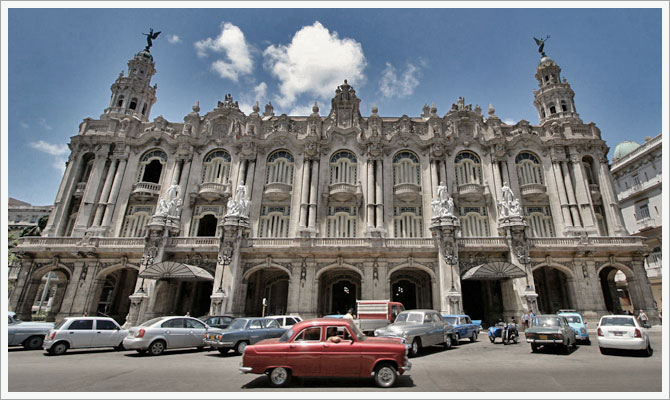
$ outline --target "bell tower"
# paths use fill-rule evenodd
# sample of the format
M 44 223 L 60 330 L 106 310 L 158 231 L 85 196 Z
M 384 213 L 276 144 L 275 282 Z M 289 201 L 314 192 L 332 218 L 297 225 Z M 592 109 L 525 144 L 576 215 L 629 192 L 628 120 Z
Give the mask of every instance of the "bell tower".
M 561 77 L 561 68 L 549 57 L 542 52 L 542 56 L 539 62 L 535 76 L 538 82 L 539 90 L 534 90 L 535 99 L 534 104 L 537 109 L 539 118 L 540 125 L 550 122 L 557 121 L 569 121 L 578 123 L 582 122 L 576 110 L 574 102 L 574 93 L 565 77 Z
M 132 59 L 128 61 L 128 68 L 127 75 L 122 71 L 111 87 L 112 94 L 109 105 L 100 118 L 105 119 L 116 118 L 120 119 L 127 116 L 131 116 L 136 118 L 143 122 L 148 122 L 151 108 L 156 102 L 156 93 L 157 85 L 151 86 L 151 78 L 156 72 L 153 58 L 148 49 L 144 49 L 135 55 Z

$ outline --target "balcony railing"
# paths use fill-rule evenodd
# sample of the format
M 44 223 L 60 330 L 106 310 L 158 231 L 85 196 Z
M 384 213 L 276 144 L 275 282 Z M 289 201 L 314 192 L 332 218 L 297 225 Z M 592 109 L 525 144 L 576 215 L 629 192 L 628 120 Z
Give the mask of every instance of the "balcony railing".
M 229 197 L 231 196 L 230 183 L 223 184 L 214 182 L 207 182 L 199 185 L 198 195 L 203 198 L 210 201 L 219 199 Z
M 264 194 L 264 198 L 265 198 L 271 201 L 281 201 L 289 199 L 291 196 L 292 189 L 292 185 L 280 182 L 273 182 L 265 184 Z
M 525 184 L 520 186 L 521 196 L 525 198 L 531 199 L 540 197 L 544 197 L 546 193 L 546 186 L 542 184 L 538 183 L 531 183 Z
M 360 194 L 362 194 L 358 192 L 359 187 L 356 185 L 348 183 L 337 183 L 329 185 L 329 195 L 336 201 L 340 201 L 344 202 L 353 200 Z
M 148 182 L 138 182 L 133 185 L 132 194 L 137 197 L 141 197 L 150 198 L 159 195 L 161 189 L 161 185 L 156 183 Z
M 507 240 L 503 237 L 477 237 L 475 238 L 459 238 L 457 241 L 459 247 L 466 248 L 480 248 L 484 249 L 499 248 L 507 248 Z
M 484 194 L 484 186 L 480 184 L 476 183 L 468 183 L 464 184 L 457 185 L 458 191 L 458 195 L 466 197 L 476 196 L 480 196 Z
M 407 201 L 413 201 L 421 196 L 421 186 L 417 184 L 413 183 L 401 183 L 394 185 L 394 193 L 400 200 Z

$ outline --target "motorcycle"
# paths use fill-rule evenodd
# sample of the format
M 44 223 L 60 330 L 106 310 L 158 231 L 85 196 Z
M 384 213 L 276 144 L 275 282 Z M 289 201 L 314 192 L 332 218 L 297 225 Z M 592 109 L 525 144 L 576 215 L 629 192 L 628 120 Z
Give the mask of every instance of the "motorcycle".
M 511 342 L 518 344 L 519 336 L 517 324 L 513 323 L 497 323 L 496 325 L 489 327 L 488 332 L 489 339 L 491 343 L 495 343 L 496 338 L 500 337 L 503 343 L 503 344 L 507 345 Z

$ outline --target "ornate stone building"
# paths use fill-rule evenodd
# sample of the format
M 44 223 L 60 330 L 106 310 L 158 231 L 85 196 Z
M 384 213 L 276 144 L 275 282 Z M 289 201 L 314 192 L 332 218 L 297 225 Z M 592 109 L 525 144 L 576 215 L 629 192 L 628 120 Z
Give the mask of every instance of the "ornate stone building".
M 101 312 L 131 325 L 161 314 L 211 314 L 260 315 L 266 298 L 266 313 L 312 316 L 342 312 L 358 299 L 391 299 L 403 302 L 406 308 L 432 308 L 446 313 L 465 312 L 488 323 L 520 314 L 530 306 L 538 312 L 553 312 L 560 308 L 576 308 L 591 320 L 616 309 L 615 272 L 625 273 L 635 308 L 646 308 L 652 319 L 658 319 L 644 267 L 647 248 L 642 238 L 628 236 L 623 224 L 606 157 L 607 147 L 594 123 L 584 124 L 575 109 L 574 93 L 555 62 L 545 55 L 537 65 L 535 99 L 540 125 L 523 120 L 512 126 L 503 123 L 490 105 L 486 114 L 461 98 L 443 115 L 426 105 L 419 116 L 382 117 L 376 106 L 364 117 L 355 91 L 346 81 L 336 89 L 327 114 L 322 115 L 316 102 L 309 116 L 275 115 L 271 104 L 245 115 L 230 95 L 203 115 L 197 102 L 182 122 L 167 122 L 163 117 L 149 118 L 157 91 L 150 81 L 155 72 L 153 56 L 146 49 L 137 53 L 112 85 L 111 101 L 99 119 L 85 118 L 70 143 L 71 153 L 44 237 L 22 239 L 19 248 L 22 260 L 10 306 L 27 320 L 42 276 L 51 271 L 59 275 L 58 291 L 49 317 L 58 319 L 68 315 Z

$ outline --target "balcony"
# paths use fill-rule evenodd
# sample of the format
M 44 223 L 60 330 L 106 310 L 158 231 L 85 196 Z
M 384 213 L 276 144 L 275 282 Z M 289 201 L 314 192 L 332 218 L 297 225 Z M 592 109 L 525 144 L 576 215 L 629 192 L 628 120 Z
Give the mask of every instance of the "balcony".
M 287 200 L 291 197 L 292 189 L 292 185 L 284 183 L 278 182 L 273 182 L 265 185 L 264 193 L 264 197 L 271 201 L 283 201 Z
M 84 193 L 86 186 L 87 182 L 80 182 L 76 184 L 75 188 L 74 193 L 73 192 L 74 197 L 82 197 Z
M 457 192 L 459 199 L 467 200 L 471 200 L 475 201 L 480 199 L 484 194 L 485 189 L 483 185 L 476 183 L 467 183 L 465 184 L 461 184 L 457 186 Z
M 344 202 L 360 200 L 362 197 L 362 193 L 359 186 L 354 184 L 346 183 L 336 183 L 330 185 L 328 194 L 329 196 L 329 200 L 339 202 Z
M 661 225 L 657 224 L 653 219 L 649 217 L 646 217 L 639 220 L 637 220 L 637 225 L 638 231 L 641 231 L 651 229 Z
M 224 184 L 212 182 L 207 182 L 199 185 L 198 196 L 208 201 L 212 201 L 230 197 L 231 193 L 230 184 L 228 183 Z
M 598 184 L 589 184 L 589 190 L 593 201 L 598 201 L 602 198 L 601 197 L 600 189 Z
M 156 183 L 148 182 L 139 182 L 134 184 L 132 190 L 131 195 L 136 198 L 143 200 L 147 200 L 159 195 L 161 189 L 161 185 Z
M 403 201 L 413 201 L 417 199 L 421 196 L 421 188 L 418 184 L 410 183 L 402 183 L 394 185 L 394 193 L 397 198 Z
M 521 196 L 525 199 L 530 200 L 543 200 L 546 196 L 546 186 L 542 184 L 534 183 L 522 185 L 520 187 Z

